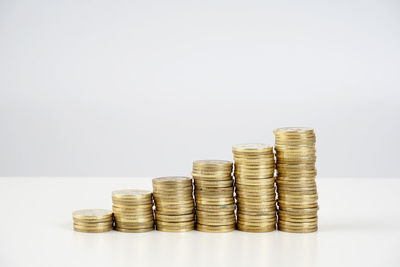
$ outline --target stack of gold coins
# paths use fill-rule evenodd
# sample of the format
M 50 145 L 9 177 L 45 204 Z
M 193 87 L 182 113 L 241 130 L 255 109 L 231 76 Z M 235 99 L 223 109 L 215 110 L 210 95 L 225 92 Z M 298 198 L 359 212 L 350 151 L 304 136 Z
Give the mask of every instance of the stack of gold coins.
M 152 197 L 152 193 L 146 190 L 128 189 L 124 189 L 122 190 L 117 190 L 112 192 L 113 209 L 115 221 L 115 230 L 123 232 L 145 232 L 150 231 L 154 229 L 153 202 Z
M 172 176 L 170 177 L 163 177 L 152 179 L 154 197 L 156 209 L 155 211 L 156 219 L 156 229 L 160 231 L 171 232 L 185 232 L 193 230 L 195 225 L 194 210 L 193 187 L 192 179 L 189 177 Z
M 194 179 L 195 187 L 196 214 L 197 224 L 197 230 L 207 232 L 229 232 L 235 230 L 236 224 L 235 210 L 236 208 L 234 196 L 234 190 L 232 174 L 233 163 L 229 161 L 219 160 L 200 160 L 193 163 L 193 170 L 192 174 Z
M 318 206 L 318 198 L 316 184 L 315 180 L 317 171 L 315 167 L 316 155 L 315 145 L 316 139 L 313 128 L 297 127 L 277 128 L 274 132 L 276 140 L 275 145 L 277 164 L 276 163 L 277 173 L 278 205 L 279 206 L 278 215 L 279 219 L 278 223 L 278 227 L 281 231 L 301 233 L 313 232 L 318 229 L 318 220 L 317 216 Z
M 261 144 L 243 144 L 233 146 L 232 150 L 234 155 L 235 167 L 235 184 L 236 188 L 238 229 L 242 231 L 253 232 L 268 232 L 276 229 L 276 203 L 275 180 L 274 176 L 275 166 L 273 150 L 272 146 Z
M 102 209 L 84 209 L 73 212 L 73 226 L 75 231 L 91 233 L 107 232 L 113 229 L 113 215 L 111 211 Z

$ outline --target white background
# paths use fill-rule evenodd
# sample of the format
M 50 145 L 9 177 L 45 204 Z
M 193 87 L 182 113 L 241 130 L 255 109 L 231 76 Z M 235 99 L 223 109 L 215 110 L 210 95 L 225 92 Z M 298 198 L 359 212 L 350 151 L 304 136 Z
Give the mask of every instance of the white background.
M 231 146 L 236 143 L 251 142 L 274 143 L 272 129 L 283 126 L 312 126 L 317 131 L 319 176 L 400 176 L 398 161 L 400 123 L 400 2 L 394 1 L 177 1 L 4 1 L 0 3 L 0 176 L 138 176 L 189 175 L 192 160 L 210 158 L 231 159 Z

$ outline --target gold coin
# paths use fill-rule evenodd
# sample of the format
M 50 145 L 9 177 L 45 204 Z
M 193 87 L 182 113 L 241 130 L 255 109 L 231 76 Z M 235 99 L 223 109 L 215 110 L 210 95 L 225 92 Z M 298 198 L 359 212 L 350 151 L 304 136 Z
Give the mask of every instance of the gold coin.
M 145 222 L 135 223 L 128 223 L 120 222 L 116 221 L 115 224 L 116 227 L 128 229 L 137 229 L 148 228 L 153 227 L 154 223 L 154 221 Z
M 234 231 L 236 229 L 236 225 L 235 224 L 223 226 L 211 226 L 207 225 L 197 224 L 196 226 L 196 230 L 198 231 L 214 233 L 221 233 Z
M 269 145 L 260 143 L 248 143 L 246 144 L 238 144 L 233 146 L 232 148 L 232 152 L 235 153 L 241 153 L 239 152 L 246 153 L 254 153 L 267 152 L 272 153 L 273 147 Z
M 232 192 L 227 191 L 223 191 L 216 194 L 215 192 L 211 192 L 200 190 L 199 190 L 195 192 L 196 199 L 199 198 L 216 198 L 214 197 L 223 198 L 232 198 L 233 196 L 233 189 Z
M 209 182 L 217 182 L 222 181 L 220 182 L 232 181 L 233 177 L 231 176 L 223 176 L 219 177 L 215 176 L 206 176 L 208 177 L 203 176 L 199 176 L 193 175 L 194 180 L 198 182 L 200 181 Z
M 318 217 L 310 218 L 303 218 L 289 217 L 281 215 L 279 215 L 279 219 L 280 221 L 284 221 L 298 223 L 307 223 L 316 222 L 318 221 Z
M 236 191 L 247 192 L 268 192 L 269 192 L 276 189 L 274 185 L 246 185 L 235 182 L 236 187 Z
M 155 228 L 159 231 L 168 232 L 186 232 L 194 230 L 195 227 L 194 224 L 192 226 L 178 227 L 168 227 L 162 226 L 160 225 Z
M 239 202 L 237 206 L 238 208 L 238 212 L 247 213 L 268 213 L 272 211 L 276 210 L 276 205 L 267 206 L 259 205 L 258 206 L 254 205 L 241 205 Z
M 151 209 L 153 206 L 152 202 L 151 204 L 139 205 L 127 205 L 113 204 L 113 208 L 117 209 L 126 210 L 135 210 L 133 211 L 147 210 Z
M 188 193 L 190 194 L 185 194 L 167 195 L 163 195 L 155 194 L 154 197 L 155 202 L 159 201 L 164 202 L 177 202 L 181 203 L 182 202 L 186 202 L 193 201 L 193 197 L 192 193 Z
M 216 181 L 200 180 L 196 180 L 195 178 L 195 188 L 206 188 L 211 187 L 209 188 L 220 187 L 232 187 L 233 185 L 233 181 L 232 179 L 230 180 Z
M 238 230 L 246 232 L 253 232 L 257 233 L 264 232 L 271 232 L 276 230 L 276 225 L 267 226 L 261 227 L 255 227 L 245 226 L 240 224 L 240 226 L 238 223 Z
M 156 210 L 159 214 L 168 215 L 179 215 L 192 214 L 194 212 L 194 208 L 190 209 L 171 209 L 164 208 Z
M 114 212 L 114 214 L 122 216 L 150 216 L 153 212 L 153 210 L 152 209 L 144 210 L 120 210 L 113 208 Z
M 236 223 L 236 219 L 234 218 L 223 220 L 218 220 L 207 218 L 197 218 L 197 223 L 200 224 L 212 226 L 221 226 L 234 224 Z
M 278 225 L 278 230 L 280 231 L 292 233 L 310 233 L 318 231 L 318 227 L 317 226 L 312 228 L 303 228 L 305 229 L 297 228 L 290 228 L 283 226 Z
M 180 222 L 193 221 L 194 219 L 194 213 L 181 215 L 167 215 L 156 213 L 156 219 L 157 221 L 172 222 Z
M 236 180 L 238 184 L 243 185 L 255 185 L 266 186 L 270 185 L 271 186 L 273 185 L 275 181 L 273 178 L 269 179 L 264 179 L 246 178 L 236 177 Z
M 274 179 L 274 170 L 272 170 L 268 173 L 256 172 L 242 172 L 244 173 L 235 172 L 234 176 L 235 176 L 236 179 L 241 179 L 239 178 L 246 179 Z
M 224 214 L 215 214 L 204 212 L 202 213 L 196 213 L 196 216 L 197 220 L 202 220 L 206 221 L 206 220 L 211 222 L 212 221 L 220 222 L 221 221 L 229 221 L 236 220 L 236 217 L 234 213 Z M 200 224 L 209 224 L 207 223 L 201 223 L 200 221 Z M 223 224 L 226 225 L 226 224 L 227 223 Z
M 175 210 L 189 210 L 194 208 L 194 202 L 192 202 L 188 204 L 177 204 L 163 203 L 161 202 L 156 205 L 156 211 L 163 210 L 170 210 L 168 209 Z
M 238 213 L 238 219 L 251 221 L 260 220 L 269 220 L 276 219 L 276 215 L 275 211 L 274 211 L 267 215 L 251 215 L 240 213 Z
M 77 219 L 81 221 L 88 221 L 88 222 L 92 221 L 107 220 L 111 218 L 112 218 L 112 213 L 110 210 L 102 209 L 82 209 L 84 210 L 79 210 L 75 211 L 72 213 L 73 219 Z
M 220 205 L 216 205 L 202 204 L 198 203 L 196 206 L 196 211 L 213 212 L 220 212 L 224 211 L 227 212 L 231 212 L 235 210 L 236 209 L 236 205 L 234 204 L 230 204 L 224 205 L 226 204 Z
M 312 200 L 310 199 L 316 200 L 318 199 L 318 195 L 317 193 L 309 194 L 304 193 L 300 195 L 301 194 L 296 195 L 294 194 L 280 193 L 279 196 L 279 198 L 283 199 L 294 200 L 302 200 L 300 199 Z
M 153 203 L 152 199 L 151 199 L 147 201 L 140 202 L 134 201 L 127 201 L 123 200 L 123 201 L 116 199 L 113 198 L 112 201 L 114 205 L 121 206 L 136 206 L 149 205 L 153 205 Z
M 247 159 L 236 158 L 235 161 L 235 170 L 248 170 L 267 169 L 271 169 L 275 167 L 275 161 L 272 159 L 259 159 L 245 158 Z
M 299 180 L 301 181 L 299 181 L 295 179 L 291 179 L 289 178 L 285 180 L 282 180 L 279 176 L 276 180 L 276 182 L 278 186 L 289 187 L 296 187 L 294 186 L 301 187 L 309 187 L 316 186 L 316 184 L 315 179 L 311 179 L 307 182 Z
M 97 226 L 96 225 L 90 226 L 82 225 L 74 223 L 73 225 L 74 229 L 78 229 L 82 231 L 99 230 L 103 230 L 107 229 L 111 227 L 112 229 L 112 223 L 109 223 Z
M 233 197 L 229 198 L 225 198 L 215 199 L 196 199 L 196 204 L 209 205 L 225 205 L 234 204 L 235 202 Z
M 234 210 L 218 210 L 220 211 L 210 210 L 212 211 L 208 210 L 204 211 L 200 210 L 196 210 L 196 215 L 200 217 L 212 217 L 228 215 L 231 216 L 231 215 L 235 215 L 234 212 Z
M 318 220 L 317 220 L 310 222 L 292 222 L 283 220 L 279 220 L 278 223 L 279 225 L 288 227 L 297 228 L 310 228 L 314 227 L 318 225 Z
M 271 208 L 264 211 L 260 210 L 251 211 L 241 210 L 239 210 L 237 212 L 237 216 L 240 216 L 259 217 L 261 218 L 265 216 L 268 217 L 276 217 L 276 210 L 275 208 Z
M 278 202 L 278 205 L 279 209 L 292 208 L 314 208 L 318 207 L 318 206 L 317 202 L 313 203 L 301 204 L 295 204 L 289 203 L 291 204 L 286 203 Z
M 205 177 L 209 176 L 224 177 L 231 176 L 232 174 L 232 168 L 228 169 L 220 169 L 222 170 L 214 169 L 194 169 L 196 168 L 192 169 L 192 176 L 205 176 Z
M 315 177 L 278 177 L 276 181 L 280 183 L 278 184 L 284 185 L 288 184 L 290 185 L 294 184 L 295 185 L 310 185 L 308 184 L 314 185 L 316 184 Z
M 308 213 L 313 213 L 318 211 L 319 207 L 317 206 L 318 207 L 308 208 L 302 208 L 286 207 L 280 207 L 280 210 L 283 210 L 287 212 L 294 213 L 303 213 L 301 214 Z
M 245 199 L 245 201 L 250 201 L 267 200 L 275 200 L 276 196 L 275 192 L 271 192 L 263 194 L 253 193 L 247 193 L 237 192 L 236 195 L 237 200 L 241 199 Z
M 151 218 L 153 215 L 152 211 L 147 213 L 138 214 L 126 213 L 115 213 L 115 215 L 114 217 L 119 219 L 122 218 L 126 219 L 127 220 L 134 220 L 138 218 Z
M 154 218 L 153 214 L 149 215 L 141 216 L 136 216 L 132 217 L 122 216 L 118 214 L 117 214 L 114 216 L 116 221 L 125 222 L 127 223 L 146 222 L 153 220 L 154 220 Z
M 231 161 L 221 160 L 198 160 L 193 162 L 193 168 L 196 169 L 228 169 L 232 168 L 233 164 Z
M 176 192 L 181 194 L 186 193 L 191 193 L 189 192 L 193 191 L 193 185 L 188 185 L 190 186 L 185 186 L 179 187 L 181 186 L 171 187 L 153 187 L 153 194 L 161 193 L 162 194 L 172 194 Z
M 112 197 L 116 198 L 133 200 L 146 199 L 151 199 L 152 194 L 151 191 L 146 190 L 134 189 L 124 189 L 120 190 L 116 190 L 112 192 Z
M 184 227 L 194 226 L 195 222 L 194 218 L 192 221 L 178 222 L 172 222 L 156 221 L 157 229 L 160 226 L 169 227 L 173 227 L 177 228 Z
M 111 216 L 110 218 L 98 220 L 97 221 L 89 220 L 84 220 L 73 218 L 73 222 L 77 224 L 83 224 L 83 225 L 87 224 L 91 225 L 95 224 L 97 225 L 99 223 L 111 223 L 111 225 L 113 221 Z
M 153 189 L 157 189 L 157 192 L 159 189 L 168 188 L 175 188 L 188 187 L 192 186 L 193 181 L 190 177 L 180 176 L 170 176 L 166 177 L 161 177 L 152 179 Z
M 310 127 L 280 127 L 282 128 L 278 128 L 273 131 L 274 134 L 280 134 L 280 133 L 296 135 L 301 134 L 309 134 L 313 135 L 314 133 L 314 129 Z
M 78 232 L 91 233 L 97 233 L 108 232 L 112 230 L 114 228 L 110 227 L 109 228 L 97 229 L 86 229 L 74 228 L 74 230 Z
M 108 227 L 112 227 L 113 223 L 113 221 L 104 222 L 90 223 L 84 222 L 80 222 L 74 221 L 74 223 L 72 224 L 79 226 L 77 227 L 88 228 L 95 228 Z
M 267 221 L 242 221 L 244 220 L 238 221 L 238 225 L 252 227 L 266 227 L 270 226 L 275 225 L 277 220 L 275 219 Z
M 255 165 L 241 165 L 235 164 L 235 173 L 242 173 L 250 172 L 262 173 L 260 172 L 269 173 L 276 168 L 274 163 L 272 163 L 268 165 L 253 166 Z
M 143 228 L 137 229 L 133 229 L 120 227 L 116 227 L 115 230 L 120 232 L 133 233 L 137 233 L 148 232 L 154 230 L 154 227 Z

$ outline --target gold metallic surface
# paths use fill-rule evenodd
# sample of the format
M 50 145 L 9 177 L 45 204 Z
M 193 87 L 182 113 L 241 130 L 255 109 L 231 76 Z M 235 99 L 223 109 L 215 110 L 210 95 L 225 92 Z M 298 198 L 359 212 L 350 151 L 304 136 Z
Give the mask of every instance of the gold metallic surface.
M 276 180 L 278 196 L 278 229 L 281 231 L 300 233 L 315 232 L 318 228 L 318 218 L 317 214 L 318 208 L 318 195 L 315 180 L 317 173 L 315 166 L 316 156 L 316 151 L 315 147 L 316 139 L 313 128 L 303 127 L 288 127 L 286 128 L 280 128 L 274 131 L 275 137 L 275 147 L 277 163 L 276 162 L 277 176 Z

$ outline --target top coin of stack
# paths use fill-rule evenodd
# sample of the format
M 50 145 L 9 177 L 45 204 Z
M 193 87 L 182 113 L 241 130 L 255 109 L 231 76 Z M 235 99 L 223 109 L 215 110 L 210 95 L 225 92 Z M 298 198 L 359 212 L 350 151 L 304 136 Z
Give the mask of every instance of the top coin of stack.
M 275 181 L 274 177 L 275 165 L 272 146 L 261 144 L 241 144 L 233 146 L 232 151 L 234 155 L 235 165 L 235 176 L 236 194 L 238 210 L 237 212 L 238 224 L 238 229 L 242 231 L 255 232 L 266 232 L 276 230 L 276 204 Z
M 172 177 L 163 177 L 152 179 L 154 197 L 156 209 L 155 211 L 156 219 L 156 226 L 158 231 L 175 232 L 184 232 L 194 230 L 195 221 L 194 216 L 193 184 L 191 177 L 170 176 Z
M 194 179 L 195 185 L 196 216 L 197 220 L 197 230 L 207 232 L 227 232 L 235 230 L 236 221 L 235 214 L 236 207 L 234 197 L 234 191 L 232 173 L 233 162 L 221 160 L 200 160 L 193 163 L 193 170 L 192 174 Z
M 82 210 L 78 210 L 72 213 L 74 222 L 73 226 L 75 231 L 93 233 L 104 232 L 112 230 L 113 226 L 113 221 L 112 212 L 108 210 L 100 209 L 86 209 Z
M 318 220 L 317 216 L 318 206 L 318 198 L 315 180 L 317 171 L 315 167 L 316 155 L 315 145 L 316 139 L 313 128 L 299 127 L 278 128 L 274 132 L 276 140 L 275 145 L 277 164 L 277 175 L 278 203 L 279 209 L 278 214 L 279 220 L 278 224 L 279 230 L 290 232 L 315 232 L 318 228 Z
M 154 229 L 153 202 L 152 197 L 152 193 L 146 190 L 128 189 L 121 190 L 117 190 L 112 192 L 113 209 L 114 213 L 115 221 L 115 230 L 123 232 L 145 232 L 150 231 Z

